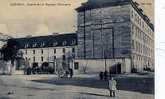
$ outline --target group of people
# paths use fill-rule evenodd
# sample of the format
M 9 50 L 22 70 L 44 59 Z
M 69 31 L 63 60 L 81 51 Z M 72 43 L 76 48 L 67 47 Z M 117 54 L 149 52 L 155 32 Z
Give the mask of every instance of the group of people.
M 65 71 L 65 73 L 63 77 L 69 78 L 67 77 L 72 78 L 73 76 L 73 69 L 69 68 L 69 69 Z
M 107 72 L 109 71 L 104 71 L 103 73 L 102 70 L 99 74 L 100 80 L 108 80 L 108 79 L 111 75 Z
M 35 74 L 53 74 L 54 72 L 54 68 L 50 67 L 43 68 L 45 67 L 41 66 L 41 67 L 36 66 L 32 66 L 34 67 L 29 67 L 24 69 L 24 73 L 28 75 Z
M 115 97 L 116 96 L 116 92 L 117 88 L 117 86 L 116 88 L 117 84 L 116 80 L 112 77 L 111 78 L 111 73 L 110 75 L 107 71 L 103 72 L 101 71 L 99 74 L 100 80 L 104 80 L 107 81 L 108 79 L 108 89 L 111 97 Z

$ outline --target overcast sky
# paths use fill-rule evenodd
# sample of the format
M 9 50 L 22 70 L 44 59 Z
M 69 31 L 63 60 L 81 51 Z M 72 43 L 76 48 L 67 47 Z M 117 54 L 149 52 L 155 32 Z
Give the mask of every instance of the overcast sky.
M 56 32 L 75 32 L 76 28 L 76 13 L 74 9 L 81 5 L 82 2 L 86 2 L 88 0 L 1 0 L 0 3 L 0 32 L 16 37 L 19 37 L 29 35 L 45 35 L 50 34 Z M 139 4 L 144 8 L 145 13 L 147 13 L 153 22 L 153 4 L 150 2 L 153 0 L 138 0 Z M 60 6 L 54 5 L 56 6 L 32 6 L 34 7 L 26 6 L 16 6 L 12 3 L 25 3 L 23 4 L 32 3 L 38 3 L 36 2 L 43 3 L 56 4 L 60 3 L 65 4 L 69 4 L 66 6 Z

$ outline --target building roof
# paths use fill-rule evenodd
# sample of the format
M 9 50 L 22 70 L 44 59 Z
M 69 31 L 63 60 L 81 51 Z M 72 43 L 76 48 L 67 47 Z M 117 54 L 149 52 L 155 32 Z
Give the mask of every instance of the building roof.
M 79 12 L 86 10 L 98 8 L 105 7 L 113 6 L 122 5 L 129 4 L 130 2 L 130 0 L 88 0 L 88 2 L 84 3 L 82 3 L 82 6 L 78 7 L 76 10 Z
M 40 48 L 55 47 L 69 46 L 73 46 L 77 45 L 77 34 L 75 33 L 71 33 L 73 34 L 62 34 L 56 35 L 40 36 L 32 37 L 18 38 L 14 38 L 11 40 L 15 40 L 17 43 L 17 45 L 19 49 L 34 48 Z
M 132 6 L 143 19 L 154 32 L 154 25 L 151 23 L 149 18 L 147 18 L 149 17 L 143 14 L 143 10 L 138 8 L 136 4 L 138 3 L 134 2 L 131 0 L 131 4 Z
M 83 11 L 92 9 L 101 8 L 113 6 L 118 6 L 131 4 L 133 7 L 139 14 L 143 19 L 149 26 L 154 32 L 154 25 L 152 24 L 147 16 L 143 14 L 143 10 L 138 8 L 138 7 L 137 3 L 131 0 L 87 0 L 89 1 L 85 3 L 81 3 L 83 4 L 75 10 L 78 12 L 83 12 Z

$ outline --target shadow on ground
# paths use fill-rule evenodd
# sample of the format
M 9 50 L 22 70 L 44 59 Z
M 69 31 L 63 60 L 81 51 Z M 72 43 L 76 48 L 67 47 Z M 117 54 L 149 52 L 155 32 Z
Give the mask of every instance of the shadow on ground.
M 79 94 L 82 94 L 89 95 L 100 96 L 109 97 L 107 98 L 111 97 L 108 95 L 104 95 L 92 93 L 87 93 L 89 92 L 83 93 L 83 92 Z

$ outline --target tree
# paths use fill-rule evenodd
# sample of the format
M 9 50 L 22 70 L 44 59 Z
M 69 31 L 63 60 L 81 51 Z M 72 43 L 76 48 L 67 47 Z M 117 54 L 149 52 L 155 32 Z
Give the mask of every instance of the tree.
M 7 42 L 7 44 L 2 47 L 2 54 L 3 58 L 1 58 L 5 61 L 10 61 L 8 60 L 14 61 L 16 58 L 18 50 L 18 44 L 15 40 L 11 39 L 10 38 Z
M 86 74 L 87 72 L 87 65 L 86 65 L 82 67 L 83 73 Z
M 4 62 L 12 62 L 8 64 L 11 64 L 9 68 L 11 69 L 7 71 L 11 73 L 9 74 L 12 74 L 12 70 L 14 69 L 12 69 L 14 66 L 14 62 L 16 59 L 18 51 L 18 44 L 14 39 L 10 39 L 6 42 L 8 43 L 2 47 L 1 53 L 3 57 L 2 56 L 2 60 L 4 60 Z M 6 66 L 8 66 L 7 64 Z

